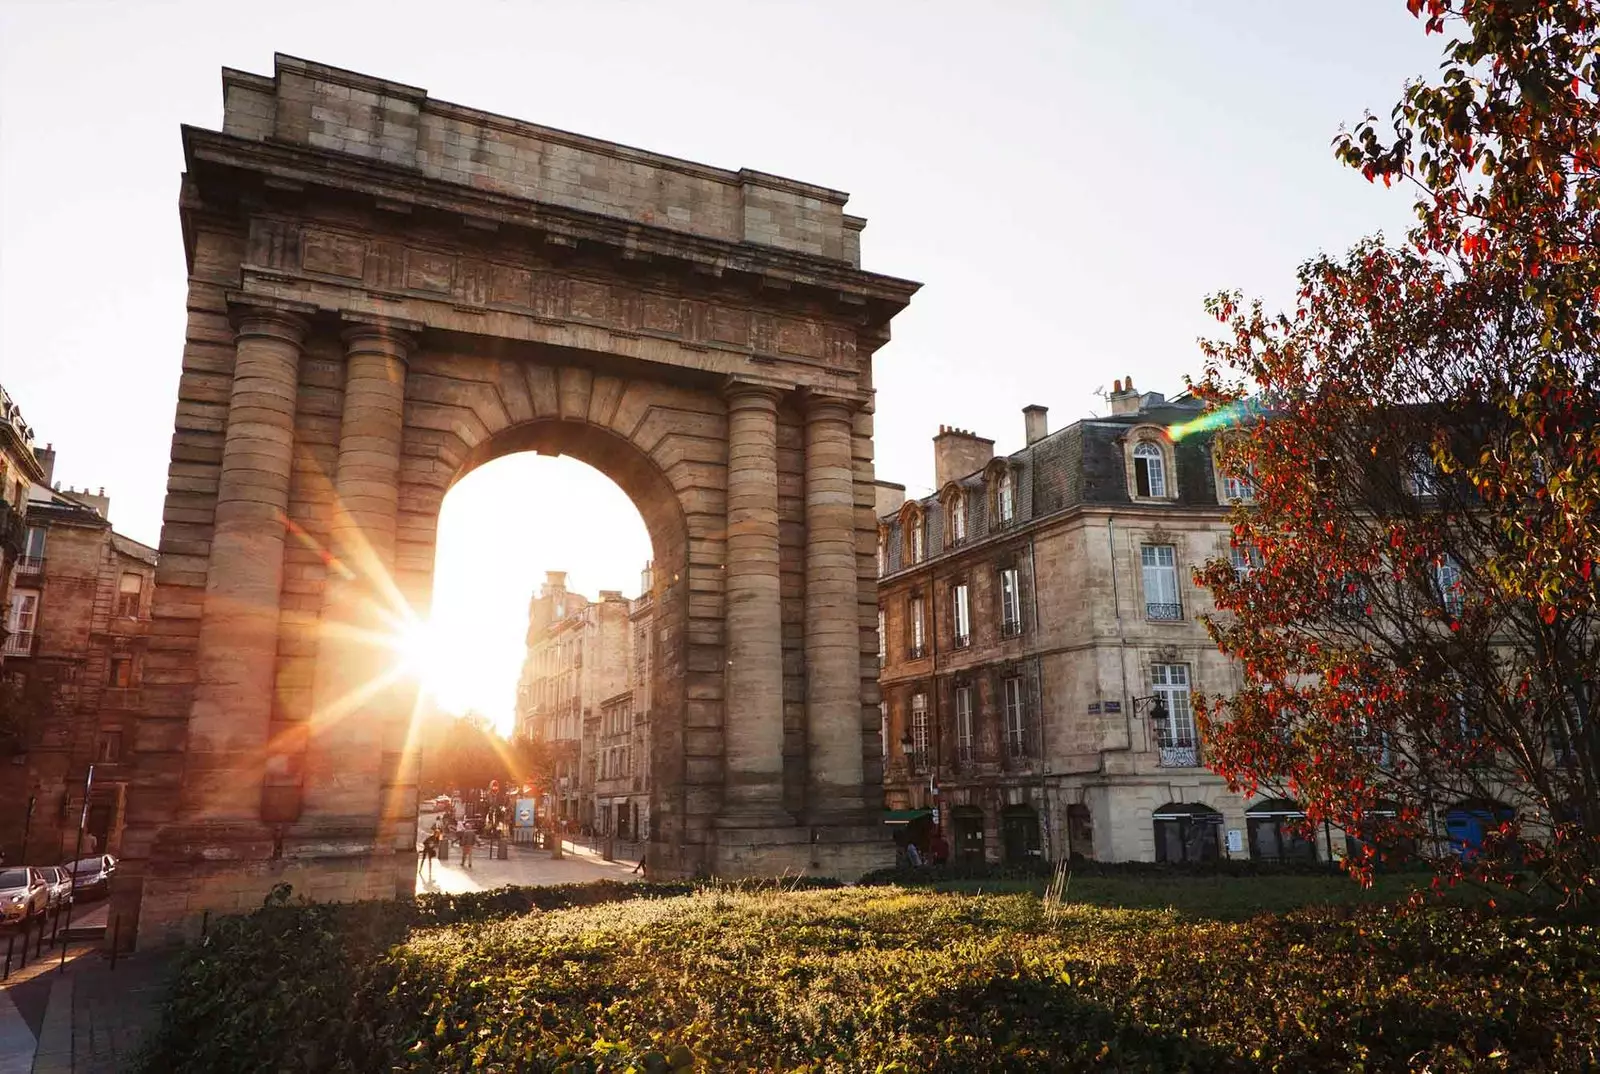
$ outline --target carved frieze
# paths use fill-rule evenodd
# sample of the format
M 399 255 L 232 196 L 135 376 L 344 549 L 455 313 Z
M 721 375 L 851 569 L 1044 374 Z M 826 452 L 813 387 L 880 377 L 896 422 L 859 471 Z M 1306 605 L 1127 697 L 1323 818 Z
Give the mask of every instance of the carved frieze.
M 695 348 L 727 347 L 767 361 L 784 359 L 826 366 L 851 376 L 860 369 L 857 331 L 850 325 L 753 310 L 720 301 L 689 297 L 627 283 L 549 271 L 540 264 L 522 265 L 361 234 L 263 217 L 251 220 L 247 251 L 248 267 L 358 281 L 367 288 L 393 296 L 446 297 L 457 307 L 517 311 L 550 321 L 576 321 L 627 334 L 645 334 L 674 339 Z

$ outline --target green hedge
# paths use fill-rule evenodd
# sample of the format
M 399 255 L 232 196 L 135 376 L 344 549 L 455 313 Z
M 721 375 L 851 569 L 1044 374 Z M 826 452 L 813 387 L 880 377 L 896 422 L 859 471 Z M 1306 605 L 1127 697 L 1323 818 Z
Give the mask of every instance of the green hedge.
M 1033 894 L 963 895 L 883 886 L 828 890 L 608 885 L 505 891 L 404 903 L 275 907 L 219 923 L 179 967 L 163 1022 L 143 1062 L 145 1071 L 446 1071 L 746 1069 L 902 1071 L 1040 1070 L 1581 1070 L 1600 1065 L 1600 931 L 1592 926 L 1493 915 L 1477 908 L 1442 907 L 1402 914 L 1383 907 L 1324 907 L 1236 922 L 1189 921 L 1171 913 L 1071 907 L 1052 919 Z

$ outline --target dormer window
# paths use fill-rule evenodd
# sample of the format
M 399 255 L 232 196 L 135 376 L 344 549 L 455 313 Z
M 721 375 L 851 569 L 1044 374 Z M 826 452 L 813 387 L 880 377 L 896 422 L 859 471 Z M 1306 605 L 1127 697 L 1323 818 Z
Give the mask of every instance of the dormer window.
M 920 515 L 913 519 L 913 524 L 909 532 L 910 550 L 910 558 L 912 563 L 921 563 L 925 557 L 925 528 L 922 523 L 922 519 Z
M 943 501 L 946 521 L 945 538 L 947 545 L 958 545 L 967 539 L 967 508 L 965 492 L 959 485 L 953 483 L 948 485 L 943 495 Z
M 904 565 L 912 565 L 922 563 L 926 557 L 926 524 L 924 512 L 919 504 L 913 502 L 905 505 L 900 517 L 903 534 L 903 543 Z
M 878 530 L 877 553 L 877 560 L 878 576 L 883 578 L 888 572 L 888 528 L 881 524 Z
M 1418 498 L 1429 498 L 1437 496 L 1440 490 L 1439 473 L 1431 458 L 1421 451 L 1416 451 L 1408 459 L 1408 479 L 1409 491 Z
M 1134 483 L 1136 495 L 1143 498 L 1165 498 L 1167 494 L 1167 482 L 1164 452 L 1159 444 L 1146 440 L 1138 443 L 1133 450 Z
M 1015 479 L 1013 473 L 1009 467 L 1001 470 L 997 481 L 996 494 L 997 516 L 1002 525 L 1008 524 L 1015 519 Z

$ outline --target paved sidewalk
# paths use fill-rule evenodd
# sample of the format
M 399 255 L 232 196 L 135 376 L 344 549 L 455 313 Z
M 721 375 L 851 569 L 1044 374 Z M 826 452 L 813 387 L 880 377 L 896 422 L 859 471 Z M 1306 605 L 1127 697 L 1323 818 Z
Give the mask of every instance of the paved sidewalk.
M 639 859 L 623 860 L 620 856 L 615 862 L 606 862 L 602 855 L 579 844 L 566 842 L 562 859 L 553 861 L 548 850 L 512 846 L 506 860 L 490 860 L 486 843 L 475 849 L 471 868 L 462 868 L 457 848 L 452 847 L 450 862 L 435 862 L 431 882 L 425 873 L 418 881 L 418 893 L 436 891 L 456 894 L 491 889 L 507 885 L 542 886 L 603 880 L 637 881 L 644 875 L 632 872 Z

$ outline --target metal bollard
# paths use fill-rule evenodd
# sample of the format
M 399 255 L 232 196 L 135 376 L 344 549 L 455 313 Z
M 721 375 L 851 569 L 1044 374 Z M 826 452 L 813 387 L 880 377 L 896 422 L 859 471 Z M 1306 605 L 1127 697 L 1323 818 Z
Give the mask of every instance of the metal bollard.
M 27 920 L 25 918 L 20 927 L 22 936 L 21 955 L 18 965 L 19 969 L 27 967 L 27 949 L 29 937 L 27 930 Z
M 16 937 L 13 933 L 8 939 L 3 975 L 0 979 L 8 978 L 12 962 Z
M 120 919 L 119 915 L 113 915 L 111 921 L 111 946 L 110 969 L 115 970 L 119 951 L 119 933 Z
M 201 931 L 201 940 L 204 941 L 207 936 L 209 917 L 209 909 L 203 912 Z
M 58 941 L 58 935 L 62 916 L 58 913 L 54 919 L 52 924 L 50 944 L 53 948 Z
M 36 961 L 42 957 L 42 950 L 44 943 L 44 934 L 45 932 L 44 923 L 41 919 L 37 926 L 37 934 L 35 956 Z

